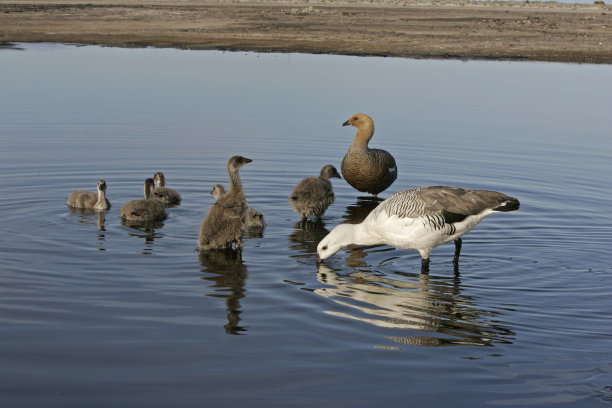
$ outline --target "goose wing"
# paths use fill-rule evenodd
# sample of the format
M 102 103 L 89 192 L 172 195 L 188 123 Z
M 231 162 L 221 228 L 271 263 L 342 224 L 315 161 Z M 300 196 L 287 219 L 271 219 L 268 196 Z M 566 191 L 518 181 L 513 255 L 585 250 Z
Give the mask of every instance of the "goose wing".
M 430 186 L 400 191 L 391 196 L 376 209 L 380 211 L 384 211 L 388 214 L 397 216 L 401 218 L 413 218 L 430 215 L 442 215 L 448 223 L 461 221 L 470 215 L 476 215 L 487 209 L 495 210 L 509 201 L 516 200 L 499 192 L 484 190 L 471 190 L 462 188 L 442 186 Z

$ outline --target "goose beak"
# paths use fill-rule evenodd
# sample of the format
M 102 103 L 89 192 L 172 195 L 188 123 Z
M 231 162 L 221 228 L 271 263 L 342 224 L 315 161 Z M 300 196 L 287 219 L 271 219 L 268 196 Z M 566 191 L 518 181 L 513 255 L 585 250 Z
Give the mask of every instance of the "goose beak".
M 249 163 L 253 161 L 252 159 L 244 158 L 244 161 L 247 163 Z
M 342 126 L 346 126 L 350 125 L 349 120 L 345 121 L 342 125 Z

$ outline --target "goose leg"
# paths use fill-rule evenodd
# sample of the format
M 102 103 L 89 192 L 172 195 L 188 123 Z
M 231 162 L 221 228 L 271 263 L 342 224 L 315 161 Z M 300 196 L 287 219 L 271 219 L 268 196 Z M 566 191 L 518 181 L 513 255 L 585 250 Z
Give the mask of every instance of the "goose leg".
M 429 272 L 429 258 L 422 258 L 421 271 L 422 274 L 428 274 Z
M 453 260 L 453 262 L 456 266 L 457 265 L 459 261 L 460 253 L 462 246 L 462 242 L 461 238 L 456 238 L 458 239 L 454 240 L 455 246 L 455 252 Z

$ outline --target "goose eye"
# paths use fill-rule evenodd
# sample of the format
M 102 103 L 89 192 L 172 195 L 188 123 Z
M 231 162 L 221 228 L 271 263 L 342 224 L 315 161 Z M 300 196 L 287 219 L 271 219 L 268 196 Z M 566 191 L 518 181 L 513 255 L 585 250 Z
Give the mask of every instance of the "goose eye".
M 327 247 L 326 245 L 322 247 L 322 250 L 327 250 L 328 249 L 328 245 Z

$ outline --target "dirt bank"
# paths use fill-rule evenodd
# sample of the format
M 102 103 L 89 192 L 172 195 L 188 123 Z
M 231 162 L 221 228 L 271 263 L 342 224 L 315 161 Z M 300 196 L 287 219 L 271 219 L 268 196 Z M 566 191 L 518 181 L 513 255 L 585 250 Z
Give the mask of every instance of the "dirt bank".
M 612 5 L 570 5 L 555 3 L 521 2 L 403 1 L 392 0 L 315 2 L 299 1 L 240 2 L 218 1 L 92 0 L 88 2 L 63 0 L 31 1 L 0 0 L 0 42 L 52 42 L 125 46 L 146 46 L 209 49 L 376 55 L 423 58 L 514 59 L 549 61 L 612 63 Z

